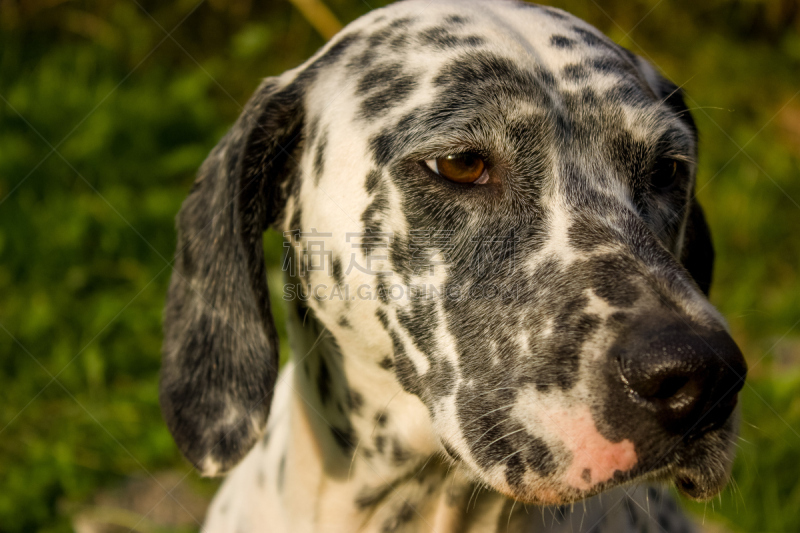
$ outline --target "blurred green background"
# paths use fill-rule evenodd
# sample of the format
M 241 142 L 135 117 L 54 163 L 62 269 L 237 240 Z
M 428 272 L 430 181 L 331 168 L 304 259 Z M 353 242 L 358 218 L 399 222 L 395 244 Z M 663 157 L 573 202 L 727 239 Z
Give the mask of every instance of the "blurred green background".
M 278 1 L 222 0 L 160 2 L 153 0 L 0 0 L 0 531 L 68 531 L 106 522 L 143 531 L 195 531 L 216 481 L 200 480 L 181 458 L 160 416 L 157 395 L 162 309 L 175 242 L 173 219 L 204 157 L 233 122 L 261 78 L 295 67 L 315 51 L 337 27 L 386 2 L 375 0 Z M 616 41 L 651 60 L 685 91 L 702 135 L 698 193 L 715 235 L 718 257 L 712 300 L 728 319 L 750 362 L 750 378 L 742 397 L 744 425 L 732 485 L 713 503 L 688 505 L 706 525 L 724 531 L 800 531 L 800 192 L 800 2 L 793 0 L 568 0 L 551 2 L 593 23 Z M 277 264 L 280 244 L 268 251 L 269 264 Z

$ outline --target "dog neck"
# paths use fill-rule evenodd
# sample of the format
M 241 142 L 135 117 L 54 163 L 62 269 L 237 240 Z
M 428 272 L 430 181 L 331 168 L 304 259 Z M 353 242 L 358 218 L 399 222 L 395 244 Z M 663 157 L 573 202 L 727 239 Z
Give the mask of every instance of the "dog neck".
M 390 354 L 391 344 L 379 347 L 324 328 L 312 313 L 300 307 L 289 320 L 293 359 L 284 385 L 290 389 L 290 420 L 285 443 L 286 455 L 282 465 L 284 511 L 293 521 L 314 519 L 317 525 L 306 524 L 309 530 L 316 531 L 320 523 L 325 523 L 328 531 L 430 530 L 439 532 L 462 531 L 462 523 L 476 523 L 476 515 L 483 522 L 493 516 L 509 516 L 510 501 L 493 491 L 480 490 L 466 474 L 463 466 L 456 465 L 442 453 L 431 426 L 427 410 L 419 399 L 403 390 L 383 356 Z M 297 502 L 293 495 L 298 494 L 315 501 Z

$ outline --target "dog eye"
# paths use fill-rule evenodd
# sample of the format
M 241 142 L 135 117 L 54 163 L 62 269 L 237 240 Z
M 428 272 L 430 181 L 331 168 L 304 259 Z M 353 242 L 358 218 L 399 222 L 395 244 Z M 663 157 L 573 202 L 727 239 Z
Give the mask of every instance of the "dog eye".
M 472 153 L 461 153 L 424 161 L 427 166 L 434 172 L 444 178 L 457 183 L 463 183 L 482 184 L 487 182 L 489 178 L 485 163 L 481 157 Z
M 650 178 L 652 186 L 658 189 L 666 189 L 673 185 L 681 173 L 682 165 L 679 161 L 669 158 L 662 158 L 657 161 Z

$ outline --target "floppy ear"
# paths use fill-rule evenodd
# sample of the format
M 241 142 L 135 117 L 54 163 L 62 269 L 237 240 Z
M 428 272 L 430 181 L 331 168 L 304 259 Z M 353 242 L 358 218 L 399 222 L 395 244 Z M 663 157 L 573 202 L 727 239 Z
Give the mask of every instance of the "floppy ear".
M 709 228 L 707 224 L 703 210 L 697 201 L 692 190 L 692 198 L 689 204 L 683 243 L 680 260 L 704 294 L 708 297 L 712 279 L 714 256 L 714 251 Z M 697 127 L 691 114 L 684 100 L 683 92 L 680 88 L 657 72 L 650 63 L 639 57 L 635 56 L 642 74 L 656 95 L 683 120 L 693 134 L 696 145 L 698 137 Z
M 709 295 L 712 279 L 714 256 L 714 250 L 709 227 L 702 208 L 694 195 L 694 189 L 692 189 L 692 197 L 688 207 L 688 211 L 681 255 L 681 262 L 705 295 Z M 683 91 L 671 82 L 660 76 L 659 93 L 665 105 L 669 106 L 686 124 L 692 132 L 696 143 L 698 136 L 696 125 L 690 112 L 684 101 Z
M 714 258 L 715 254 L 709 228 L 702 209 L 696 199 L 692 199 L 689 210 L 684 237 L 684 242 L 681 254 L 681 262 L 693 278 L 704 294 L 708 297 L 712 280 Z
M 265 425 L 278 371 L 278 341 L 270 309 L 262 245 L 262 233 L 279 216 L 283 202 L 281 185 L 289 173 L 284 167 L 297 144 L 303 119 L 302 94 L 295 83 L 282 87 L 274 80 L 264 81 L 230 132 L 219 142 L 200 168 L 196 181 L 177 218 L 178 243 L 164 317 L 165 334 L 160 385 L 160 403 L 165 420 L 182 453 L 205 475 L 223 474 L 241 460 L 258 439 Z

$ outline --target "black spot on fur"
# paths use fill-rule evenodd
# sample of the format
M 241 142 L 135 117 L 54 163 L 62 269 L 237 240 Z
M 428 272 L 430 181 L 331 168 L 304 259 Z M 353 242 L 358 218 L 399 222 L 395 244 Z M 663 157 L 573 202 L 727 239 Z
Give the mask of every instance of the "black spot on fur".
M 385 499 L 394 488 L 391 484 L 387 484 L 379 488 L 375 489 L 365 487 L 358 494 L 355 501 L 356 505 L 359 509 L 364 510 L 375 506 Z
M 385 370 L 390 370 L 394 367 L 394 363 L 390 356 L 386 356 L 379 362 L 379 366 Z
M 466 23 L 470 20 L 464 16 L 458 15 L 449 15 L 445 20 L 446 23 L 456 25 L 461 25 Z
M 360 109 L 363 117 L 369 119 L 375 118 L 393 107 L 402 103 L 417 86 L 415 78 L 402 72 L 402 66 L 398 63 L 386 65 L 381 65 L 367 72 L 360 81 L 357 88 L 357 95 L 369 95 L 362 101 Z
M 328 140 L 327 135 L 327 131 L 324 131 L 321 135 L 317 144 L 314 162 L 314 178 L 315 184 L 318 184 L 324 171 L 325 153 Z
M 574 40 L 562 35 L 552 35 L 550 41 L 551 46 L 558 48 L 567 49 L 571 49 L 576 43 Z
M 296 81 L 299 84 L 306 85 L 315 79 L 318 71 L 323 68 L 330 66 L 336 63 L 352 45 L 361 39 L 361 35 L 357 31 L 349 34 L 337 36 L 337 40 L 326 52 L 300 73 Z M 297 94 L 292 97 L 296 98 Z
M 476 47 L 481 45 L 485 42 L 481 37 L 475 36 L 469 36 L 463 37 L 452 34 L 447 27 L 439 26 L 427 29 L 419 33 L 418 37 L 421 43 L 425 45 L 429 45 L 439 49 L 471 47 Z
M 355 448 L 356 442 L 356 438 L 353 429 L 349 427 L 343 428 L 339 428 L 331 426 L 330 431 L 336 444 L 345 455 L 349 457 Z
M 564 14 L 551 8 L 546 6 L 542 6 L 542 8 L 547 14 L 553 18 L 560 20 L 566 20 L 568 17 Z
M 307 130 L 306 138 L 305 143 L 306 141 L 307 146 L 311 146 L 316 140 L 319 131 L 319 127 L 320 117 L 315 115 L 309 122 Z
M 348 69 L 359 71 L 372 66 L 378 56 L 376 47 L 367 46 L 362 52 L 353 56 L 347 65 Z
M 462 38 L 461 44 L 468 47 L 476 47 L 480 46 L 484 44 L 484 38 L 477 36 L 467 36 Z
M 541 66 L 537 66 L 535 69 L 535 73 L 539 80 L 541 84 L 547 87 L 551 88 L 555 88 L 557 84 L 555 77 L 550 71 Z
M 434 345 L 435 341 L 434 334 L 437 326 L 436 313 L 436 303 L 434 299 L 418 298 L 413 301 L 409 312 L 398 308 L 396 315 L 399 323 L 408 332 L 409 336 L 422 353 L 431 358 L 434 352 Z
M 539 11 L 553 18 L 560 20 L 564 20 L 568 18 L 567 16 L 549 7 L 531 3 L 523 2 L 517 3 L 517 7 L 524 9 L 530 9 Z
M 402 465 L 410 459 L 410 452 L 405 448 L 402 445 L 397 439 L 393 439 L 392 444 L 391 461 L 396 465 Z
M 374 90 L 383 88 L 400 77 L 402 72 L 402 65 L 397 62 L 392 64 L 382 64 L 366 72 L 359 82 L 356 91 L 356 95 L 360 96 L 364 96 Z
M 284 453 L 281 457 L 278 468 L 277 479 L 277 487 L 279 492 L 283 491 L 285 477 L 286 461 L 286 456 Z
M 389 209 L 388 194 L 385 188 L 380 188 L 374 197 L 372 201 L 362 213 L 361 220 L 364 225 L 364 233 L 361 239 L 361 247 L 365 255 L 370 255 L 375 248 L 385 244 L 385 239 L 381 234 L 383 221 L 382 220 L 384 213 Z
M 349 321 L 346 316 L 342 315 L 337 321 L 337 323 L 341 328 L 351 329 L 352 327 L 351 323 Z
M 397 531 L 412 520 L 416 512 L 413 506 L 409 502 L 405 502 L 400 507 L 395 516 L 388 518 L 382 526 L 381 533 L 393 533 Z
M 441 73 L 434 80 L 434 85 L 443 88 L 447 88 L 447 92 L 456 97 L 464 98 L 473 95 L 482 99 L 490 87 L 501 87 L 508 92 L 508 96 L 512 98 L 518 97 L 542 103 L 550 99 L 539 88 L 543 80 L 539 80 L 530 72 L 525 70 L 510 60 L 487 52 L 475 52 L 468 55 L 459 57 L 443 67 Z M 553 79 L 544 81 L 547 83 L 556 81 Z
M 331 374 L 327 363 L 324 357 L 320 357 L 319 367 L 317 377 L 317 387 L 322 405 L 327 404 L 331 396 Z
M 365 184 L 368 193 L 371 194 L 373 193 L 378 185 L 381 178 L 381 173 L 378 169 L 373 169 L 367 175 Z
M 376 276 L 376 290 L 379 299 L 382 304 L 387 305 L 389 304 L 390 289 L 387 284 L 386 274 L 379 272 Z
M 634 260 L 615 254 L 610 254 L 590 259 L 584 270 L 589 274 L 589 282 L 595 293 L 613 306 L 624 308 L 632 306 L 639 296 L 640 292 L 631 277 L 640 269 Z
M 332 272 L 337 285 L 344 286 L 344 281 L 342 263 L 339 257 L 334 257 L 332 264 Z
M 381 454 L 384 452 L 386 440 L 384 436 L 382 435 L 376 435 L 373 440 L 374 445 L 378 453 Z
M 410 40 L 409 36 L 405 34 L 399 34 L 391 39 L 389 45 L 393 50 L 398 51 L 402 50 L 404 48 L 409 44 Z
M 394 29 L 402 29 L 406 28 L 410 26 L 414 23 L 416 19 L 412 17 L 403 17 L 393 20 L 388 26 Z
M 451 394 L 455 383 L 455 372 L 451 363 L 446 360 L 436 360 L 431 365 L 423 380 L 427 393 L 434 397 L 443 397 Z
M 571 81 L 582 81 L 589 77 L 589 73 L 585 66 L 581 64 L 571 64 L 566 66 L 562 70 L 562 75 L 566 80 Z
M 557 465 L 553 455 L 546 443 L 542 439 L 533 436 L 524 431 L 518 436 L 519 445 L 524 451 L 521 455 L 526 465 L 540 476 L 544 477 L 553 473 L 556 469 Z
M 300 207 L 297 207 L 294 212 L 290 221 L 290 229 L 293 231 L 298 231 L 301 229 L 302 219 L 302 211 Z
M 381 324 L 384 329 L 388 332 L 390 331 L 390 326 L 388 317 L 384 311 L 379 308 L 376 312 L 376 317 Z
M 348 406 L 350 411 L 355 414 L 359 414 L 364 403 L 363 395 L 356 391 L 351 389 L 348 399 Z
M 575 26 L 573 26 L 572 29 L 581 39 L 586 45 L 593 47 L 606 47 L 608 46 L 603 39 L 599 37 L 591 31 Z
M 400 147 L 408 143 L 412 136 L 410 127 L 419 115 L 420 110 L 416 110 L 402 119 L 392 128 L 386 128 L 371 138 L 369 142 L 369 145 L 376 163 L 382 167 L 386 166 L 399 151 Z
M 405 348 L 396 332 L 390 330 L 394 351 L 395 373 L 404 389 L 408 392 L 419 396 L 422 392 L 420 384 L 419 376 L 413 363 L 406 353 Z
M 373 119 L 381 115 L 390 109 L 402 103 L 411 93 L 418 86 L 413 76 L 407 75 L 399 77 L 384 89 L 373 94 L 362 102 L 361 107 L 361 111 L 363 116 L 368 119 Z
M 388 413 L 385 411 L 378 411 L 380 412 L 376 413 L 375 418 L 376 426 L 381 428 L 385 427 L 388 421 Z
M 393 29 L 390 27 L 385 27 L 373 33 L 368 37 L 367 41 L 369 48 L 377 48 L 384 44 L 394 33 Z
M 604 220 L 600 219 L 592 219 L 584 215 L 579 215 L 573 219 L 573 221 L 568 230 L 568 239 L 570 246 L 581 252 L 591 252 L 600 246 L 610 246 L 614 244 L 621 244 L 624 240 L 622 235 L 615 229 L 606 224 Z
M 624 105 L 629 107 L 642 108 L 652 105 L 653 101 L 652 97 L 646 92 L 642 90 L 642 86 L 638 83 L 630 81 L 624 81 L 607 90 L 603 95 L 606 102 L 615 105 Z
M 622 78 L 628 78 L 637 79 L 638 73 L 633 65 L 615 57 L 603 57 L 593 59 L 588 62 L 591 68 L 597 72 L 604 74 L 608 74 L 615 75 Z
M 517 456 L 513 456 L 507 461 L 505 473 L 506 481 L 510 486 L 518 489 L 522 486 L 526 469 L 521 459 Z

